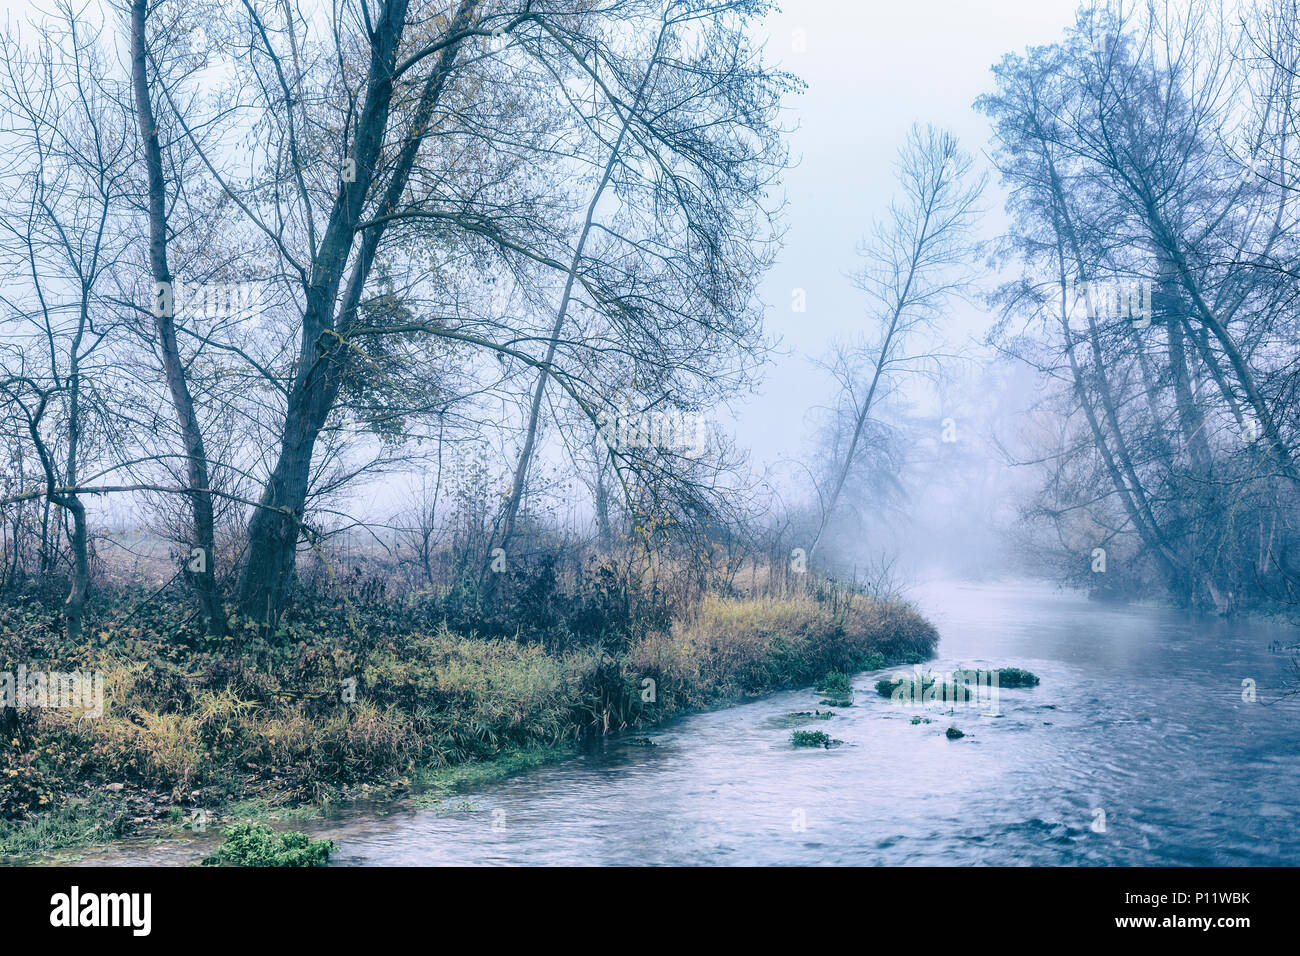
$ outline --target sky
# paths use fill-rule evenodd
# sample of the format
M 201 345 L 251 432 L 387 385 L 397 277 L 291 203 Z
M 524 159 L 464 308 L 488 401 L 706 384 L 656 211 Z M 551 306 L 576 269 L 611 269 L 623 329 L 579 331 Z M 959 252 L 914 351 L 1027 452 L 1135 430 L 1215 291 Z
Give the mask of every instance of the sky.
M 769 333 L 780 337 L 786 353 L 767 368 L 762 394 L 748 401 L 735 422 L 738 443 L 751 449 L 755 463 L 802 457 L 808 452 L 809 410 L 830 401 L 835 389 L 825 372 L 808 360 L 823 355 L 834 337 L 847 338 L 864 327 L 863 299 L 848 277 L 858 264 L 857 245 L 886 210 L 895 188 L 893 163 L 912 123 L 931 123 L 949 129 L 976 158 L 976 169 L 987 168 L 988 123 L 971 105 L 991 84 L 990 68 L 1005 53 L 1056 40 L 1073 19 L 1076 0 L 789 0 L 763 24 L 770 58 L 808 83 L 805 92 L 790 98 L 789 122 L 799 124 L 790 141 L 792 159 L 799 164 L 785 175 L 788 230 L 779 260 L 761 285 Z M 954 337 L 981 336 L 990 319 L 968 308 L 952 324 Z M 796 313 L 792 307 L 794 290 L 805 290 L 806 312 Z M 985 205 L 1000 208 L 1001 195 L 993 188 Z M 996 213 L 988 218 L 988 229 L 996 227 Z

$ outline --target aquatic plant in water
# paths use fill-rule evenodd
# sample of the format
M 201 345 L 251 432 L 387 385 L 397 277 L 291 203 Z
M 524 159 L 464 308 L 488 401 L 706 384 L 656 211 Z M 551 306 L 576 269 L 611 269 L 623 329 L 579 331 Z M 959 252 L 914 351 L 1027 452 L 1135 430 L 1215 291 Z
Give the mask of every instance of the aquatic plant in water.
M 272 867 L 324 866 L 335 844 L 327 840 L 313 840 L 305 833 L 293 831 L 278 834 L 268 825 L 255 823 L 238 823 L 225 830 L 225 840 L 216 852 L 203 860 L 202 865 L 259 866 Z
M 822 731 L 813 731 L 799 730 L 793 732 L 791 736 L 791 744 L 797 747 L 819 747 L 828 748 L 844 742 L 830 737 L 830 735 Z

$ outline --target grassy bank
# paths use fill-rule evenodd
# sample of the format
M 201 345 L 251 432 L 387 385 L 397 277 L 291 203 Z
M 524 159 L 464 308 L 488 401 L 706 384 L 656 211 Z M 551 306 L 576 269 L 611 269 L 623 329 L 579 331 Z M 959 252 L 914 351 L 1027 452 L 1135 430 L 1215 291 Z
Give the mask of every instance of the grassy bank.
M 104 711 L 98 718 L 49 707 L 10 712 L 0 757 L 0 856 L 9 858 L 148 832 L 177 832 L 198 814 L 211 821 L 257 818 L 300 807 L 406 788 L 443 790 L 481 781 L 565 754 L 584 737 L 659 723 L 680 714 L 810 683 L 831 671 L 846 673 L 929 657 L 938 639 L 934 629 L 908 606 L 840 593 L 833 601 L 815 596 L 703 598 L 661 629 L 565 650 L 506 638 L 484 639 L 439 625 L 411 630 L 411 614 L 384 607 L 325 609 L 264 635 L 235 621 L 229 638 L 217 645 L 193 633 L 179 608 L 163 607 L 73 644 L 26 629 L 22 650 L 29 669 L 103 671 Z M 9 609 L 5 633 L 16 634 L 19 613 Z

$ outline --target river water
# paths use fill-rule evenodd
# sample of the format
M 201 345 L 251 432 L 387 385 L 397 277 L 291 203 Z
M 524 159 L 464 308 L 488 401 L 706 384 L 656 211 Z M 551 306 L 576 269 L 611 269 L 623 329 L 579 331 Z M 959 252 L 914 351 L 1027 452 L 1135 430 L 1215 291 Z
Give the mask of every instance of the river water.
M 1047 585 L 930 583 L 919 587 L 912 597 L 941 632 L 940 655 L 926 666 L 937 674 L 960 668 L 1020 666 L 1041 676 L 1038 688 L 1000 690 L 994 717 L 987 706 L 901 707 L 874 694 L 873 683 L 897 669 L 854 676 L 855 703 L 828 720 L 803 724 L 845 742 L 831 749 L 794 748 L 788 713 L 818 709 L 821 696 L 810 690 L 784 692 L 744 705 L 683 718 L 649 734 L 654 747 L 615 739 L 570 759 L 462 794 L 431 810 L 399 805 L 385 815 L 355 814 L 302 827 L 338 843 L 334 864 L 814 864 L 1300 865 L 1300 698 L 1283 698 L 1291 657 L 1270 651 L 1271 641 L 1296 642 L 1296 629 L 1150 608 L 1100 604 Z M 87 863 L 182 863 L 202 857 L 216 836 L 209 833 L 194 841 L 118 847 L 86 858 Z M 1256 701 L 1243 700 L 1243 681 L 1255 681 Z M 949 725 L 967 736 L 948 740 Z

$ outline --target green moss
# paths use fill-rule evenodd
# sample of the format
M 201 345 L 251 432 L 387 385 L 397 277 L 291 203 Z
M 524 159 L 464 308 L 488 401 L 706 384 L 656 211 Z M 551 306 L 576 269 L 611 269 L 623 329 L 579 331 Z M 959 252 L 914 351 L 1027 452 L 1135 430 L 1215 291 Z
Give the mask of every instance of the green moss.
M 882 678 L 876 682 L 875 687 L 877 694 L 883 697 L 892 697 L 901 690 L 903 699 L 920 703 L 926 696 L 932 695 L 937 700 L 957 700 L 960 692 L 964 690 L 960 685 L 938 681 L 931 673 L 925 673 L 918 679 L 913 677 L 901 678 Z
M 279 867 L 324 866 L 335 844 L 327 840 L 313 840 L 305 833 L 294 831 L 277 834 L 270 826 L 254 823 L 238 823 L 225 829 L 225 840 L 215 853 L 202 861 L 203 865 Z
M 827 721 L 836 715 L 834 710 L 797 710 L 787 714 L 782 714 L 778 717 L 772 718 L 772 722 L 778 727 L 800 727 L 807 723 L 815 723 L 819 721 Z
M 998 689 L 1035 687 L 1039 684 L 1039 678 L 1031 672 L 1019 668 L 1009 667 L 983 672 L 976 670 L 963 670 L 955 672 L 953 676 L 958 682 L 941 681 L 930 673 L 923 674 L 918 682 L 916 676 L 901 678 L 880 678 L 875 685 L 876 692 L 883 697 L 892 697 L 901 690 L 903 699 L 916 702 L 931 698 L 937 701 L 962 703 L 972 699 L 984 682 L 980 681 L 980 677 L 986 675 L 985 682 L 991 682 L 990 677 L 996 677 Z
M 230 803 L 222 810 L 221 815 L 224 819 L 243 822 L 258 821 L 303 821 L 320 819 L 333 802 L 326 798 L 316 805 L 279 804 L 263 798 L 252 798 Z
M 915 716 L 911 720 L 911 725 L 928 724 L 932 722 L 929 717 Z

